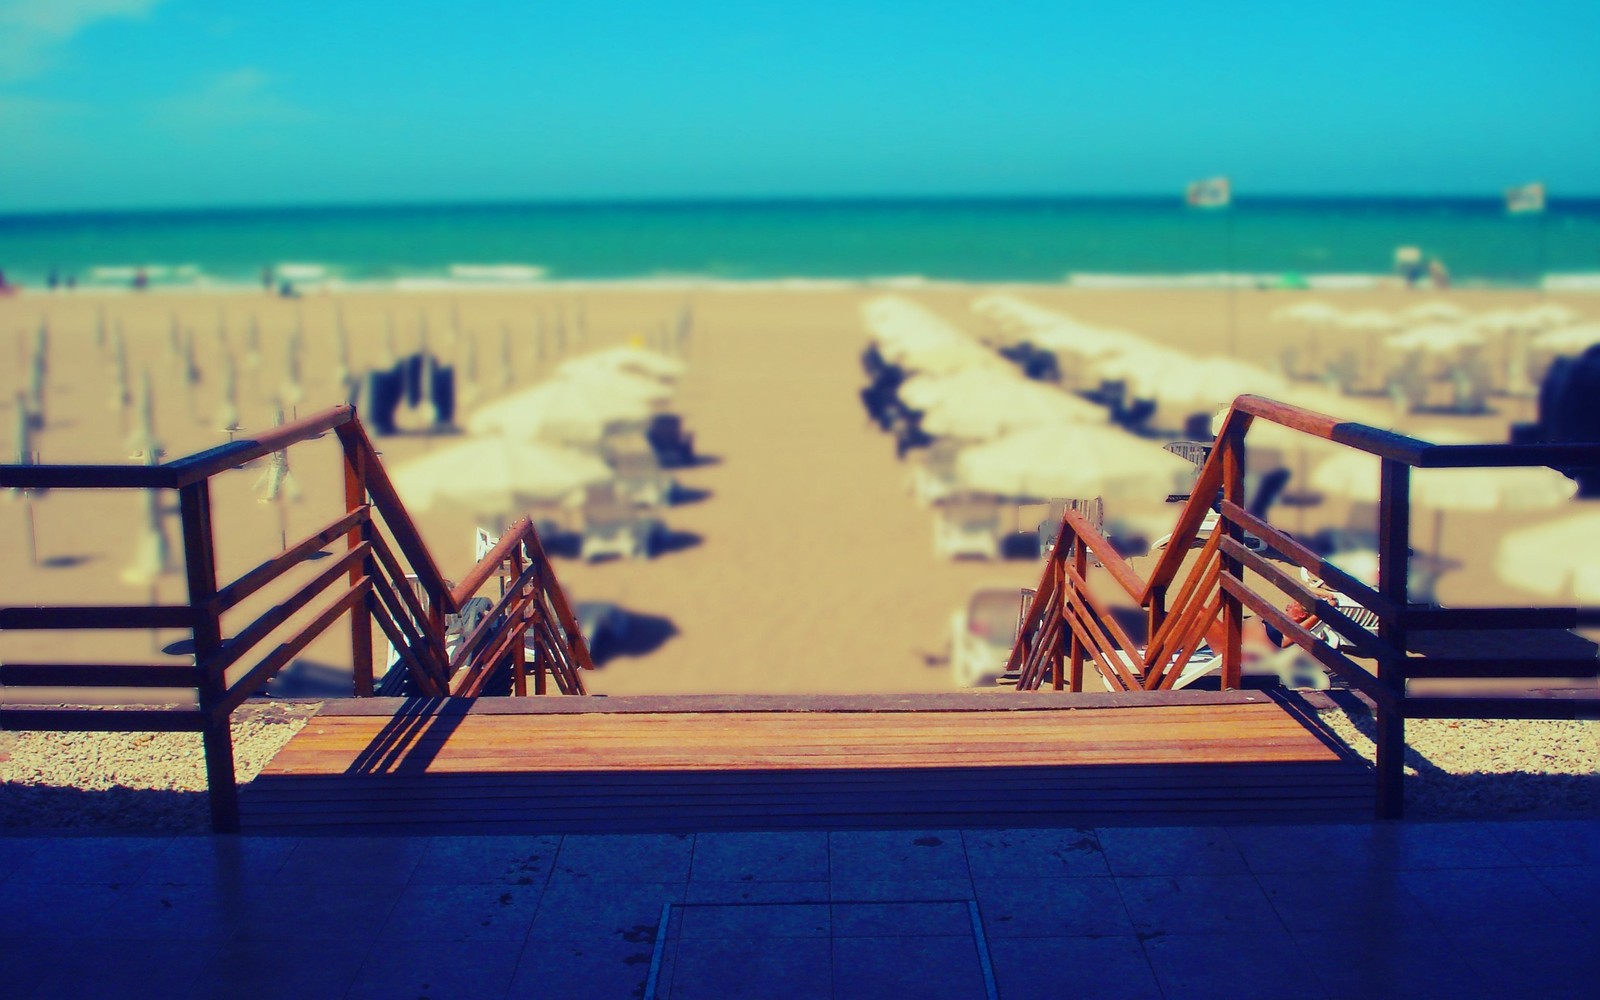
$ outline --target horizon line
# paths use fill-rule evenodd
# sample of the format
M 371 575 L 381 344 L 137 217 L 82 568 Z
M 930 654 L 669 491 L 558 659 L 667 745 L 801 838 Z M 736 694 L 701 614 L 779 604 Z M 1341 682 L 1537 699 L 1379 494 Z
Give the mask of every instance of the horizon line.
M 527 208 L 685 207 L 723 205 L 771 206 L 809 204 L 915 204 L 1141 203 L 1162 202 L 1183 205 L 1184 191 L 1108 194 L 1087 193 L 1025 194 L 844 194 L 599 196 L 562 198 L 534 197 L 467 199 L 415 199 L 197 204 L 193 205 L 13 208 L 0 208 L 0 220 L 72 216 L 106 216 L 287 213 L 335 210 L 356 211 Z M 1234 193 L 1233 204 L 1298 202 L 1461 203 L 1487 204 L 1504 203 L 1505 190 L 1491 193 Z M 1550 205 L 1600 203 L 1599 192 L 1548 196 Z

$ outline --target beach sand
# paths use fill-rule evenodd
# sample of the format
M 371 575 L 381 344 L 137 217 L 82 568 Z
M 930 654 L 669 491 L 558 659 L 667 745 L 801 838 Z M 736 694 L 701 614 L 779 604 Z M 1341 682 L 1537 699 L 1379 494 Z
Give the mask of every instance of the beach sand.
M 314 293 L 296 302 L 250 293 L 34 294 L 0 300 L 0 421 L 9 437 L 35 326 L 48 316 L 51 342 L 45 427 L 34 444 L 46 463 L 129 461 L 123 412 L 115 406 L 110 347 L 96 346 L 97 314 L 125 331 L 131 369 L 152 373 L 158 437 L 171 458 L 226 442 L 217 420 L 222 351 L 238 356 L 241 436 L 271 426 L 271 396 L 285 380 L 285 346 L 299 323 L 308 349 L 299 415 L 339 402 L 333 329 L 342 312 L 357 370 L 380 359 L 391 317 L 400 352 L 427 342 L 447 358 L 463 349 L 452 329 L 476 342 L 478 385 L 458 384 L 458 393 L 483 400 L 505 391 L 497 365 L 502 328 L 512 337 L 515 388 L 537 381 L 564 355 L 647 337 L 692 301 L 693 333 L 677 407 L 709 462 L 677 474 L 698 498 L 661 514 L 674 535 L 670 550 L 649 561 L 555 562 L 560 582 L 574 599 L 614 601 L 641 619 L 653 649 L 613 657 L 585 681 L 597 693 L 904 692 L 949 690 L 954 684 L 944 657 L 951 615 L 978 586 L 1034 586 L 1037 561 L 949 562 L 933 555 L 931 514 L 913 503 L 891 439 L 868 424 L 857 397 L 865 332 L 858 308 L 880 288 L 558 286 L 539 291 Z M 182 576 L 171 571 L 150 585 L 125 582 L 145 516 L 140 495 L 56 491 L 31 502 L 41 567 L 28 565 L 26 502 L 0 500 L 0 605 L 182 602 Z M 1006 289 L 1034 302 L 1191 349 L 1271 362 L 1287 329 L 1267 317 L 1304 293 L 1204 290 L 1087 290 L 1031 285 Z M 334 519 L 342 509 L 341 464 L 332 437 L 295 448 L 289 458 L 302 497 L 286 505 L 258 503 L 254 491 L 263 466 L 226 473 L 213 483 L 220 577 L 227 582 L 296 539 Z M 1574 512 L 1571 504 L 1549 512 L 1449 515 L 1446 551 L 1462 565 L 1439 583 L 1444 601 L 1540 602 L 1493 579 L 1494 544 L 1503 531 Z M 0 634 L 0 659 L 147 661 L 182 634 Z M 447 577 L 459 578 L 473 564 L 472 516 L 436 509 L 415 517 Z M 1398 422 L 1406 430 L 1448 427 L 1482 441 L 1504 441 L 1508 422 L 1532 417 L 1531 401 L 1495 399 L 1496 412 L 1480 417 L 1413 416 Z M 977 335 L 991 330 L 969 307 L 983 286 L 936 286 L 901 291 Z M 1535 292 L 1463 290 L 1442 295 L 1473 312 L 1539 302 Z M 1368 291 L 1317 295 L 1344 308 L 1403 307 L 1424 299 L 1423 293 Z M 451 436 L 409 435 L 378 440 L 391 467 L 454 441 Z M 200 382 L 191 387 L 170 347 L 174 315 L 181 331 L 192 329 Z M 303 654 L 320 663 L 348 663 L 348 634 L 338 626 Z M 1345 508 L 1335 500 L 1310 512 L 1305 528 L 1343 520 Z M 251 318 L 260 325 L 260 364 L 245 364 Z M 224 622 L 231 633 L 250 619 L 247 607 Z M 568 342 L 558 351 L 552 331 L 560 314 Z M 538 360 L 537 316 L 546 326 L 544 360 Z M 1579 298 L 1570 304 L 1589 315 L 1599 310 Z M 293 580 L 260 599 L 282 596 Z M 1274 514 L 1296 528 L 1292 511 Z

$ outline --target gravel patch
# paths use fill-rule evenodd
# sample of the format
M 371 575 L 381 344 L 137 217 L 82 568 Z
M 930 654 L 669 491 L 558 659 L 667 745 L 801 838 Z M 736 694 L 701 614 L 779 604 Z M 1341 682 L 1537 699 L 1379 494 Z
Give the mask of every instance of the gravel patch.
M 1477 818 L 1481 819 L 1589 815 L 1600 815 L 1600 721 L 1452 720 L 1407 720 L 1406 816 L 1413 819 Z M 1376 760 L 1374 720 L 1364 704 L 1350 697 L 1334 707 L 1319 707 L 1317 717 L 1346 746 L 1372 763 Z
M 165 733 L 24 732 L 0 734 L 0 829 L 11 831 L 202 833 L 210 830 L 201 736 L 197 732 Z M 242 705 L 232 716 L 236 774 L 241 784 L 253 779 L 320 707 L 320 703 L 261 702 Z

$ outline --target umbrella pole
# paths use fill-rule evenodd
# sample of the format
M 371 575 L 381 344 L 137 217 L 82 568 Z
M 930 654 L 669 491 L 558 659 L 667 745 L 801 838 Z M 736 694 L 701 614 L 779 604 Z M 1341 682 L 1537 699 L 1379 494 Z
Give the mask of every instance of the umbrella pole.
M 23 490 L 23 498 L 27 528 L 27 548 L 30 565 L 36 567 L 38 566 L 36 539 L 36 524 L 33 501 L 31 491 Z

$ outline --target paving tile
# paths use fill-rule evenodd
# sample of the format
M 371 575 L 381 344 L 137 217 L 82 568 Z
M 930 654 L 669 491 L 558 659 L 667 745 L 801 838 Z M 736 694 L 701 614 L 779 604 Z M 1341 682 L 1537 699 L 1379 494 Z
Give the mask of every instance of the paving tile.
M 828 903 L 804 903 L 800 904 L 758 904 L 683 906 L 680 926 L 677 932 L 683 940 L 697 939 L 708 940 L 752 938 L 829 937 L 831 928 L 830 909 Z
M 234 936 L 241 912 L 241 886 L 231 883 L 216 885 L 142 884 L 118 886 L 112 889 L 113 902 L 109 910 L 92 929 L 97 936 L 145 941 L 220 941 Z
M 553 880 L 580 880 L 658 883 L 687 881 L 694 844 L 693 834 L 621 834 L 617 835 L 569 835 L 564 837 L 554 863 Z
M 664 903 L 683 903 L 685 883 L 563 882 L 550 884 L 544 892 L 531 929 L 532 939 L 589 940 L 612 938 L 634 942 L 653 942 Z
M 879 1000 L 886 997 L 915 997 L 919 1000 L 971 1000 L 985 996 L 981 966 L 973 937 L 962 939 L 944 937 L 840 938 L 832 943 L 832 983 L 834 1000 Z
M 455 885 L 473 883 L 487 883 L 529 886 L 542 886 L 551 872 L 561 840 L 558 836 L 444 836 L 429 838 L 412 875 L 412 883 Z
M 962 880 L 970 877 L 960 831 L 937 831 L 895 830 L 834 832 L 829 834 L 830 878 L 841 881 L 942 880 Z
M 275 883 L 338 885 L 374 884 L 403 885 L 409 881 L 427 844 L 426 839 L 409 837 L 309 837 L 300 839 L 274 878 Z
M 793 832 L 703 833 L 696 835 L 690 880 L 730 882 L 747 881 L 826 881 L 829 877 L 828 833 L 820 831 Z
M 1520 996 L 1547 998 L 1572 998 L 1593 997 L 1600 982 L 1600 956 L 1593 927 L 1576 922 L 1532 925 L 1451 927 L 1443 930 L 1488 994 L 1493 997 Z
M 0 883 L 0 940 L 16 937 L 60 935 L 66 937 L 82 934 L 102 923 L 118 898 L 116 889 L 108 885 L 53 884 L 30 882 Z
M 1577 866 L 1600 866 L 1600 820 L 1571 820 L 1523 821 L 1496 823 L 1490 827 L 1490 833 L 1522 863 L 1531 867 Z
M 1098 838 L 1112 873 L 1119 876 L 1187 875 L 1214 874 L 1245 874 L 1249 871 L 1240 852 L 1225 829 L 1205 827 L 1156 827 L 1152 828 L 1106 828 L 1098 831 Z
M 11 880 L 58 884 L 118 884 L 139 881 L 168 846 L 170 837 L 62 837 L 37 839 L 28 859 L 13 869 Z
M 348 1000 L 394 1000 L 426 997 L 430 1000 L 489 1000 L 506 996 L 517 968 L 521 949 L 517 947 L 485 947 L 481 942 L 449 942 L 430 937 L 412 941 L 387 939 L 369 955 L 358 972 L 347 996 Z
M 248 885 L 240 888 L 236 936 L 241 939 L 267 942 L 368 941 L 373 940 L 388 918 L 403 890 L 404 886 L 367 884 L 337 885 L 274 883 L 269 885 Z
M 1374 824 L 1301 824 L 1245 825 L 1227 828 L 1228 835 L 1240 852 L 1250 870 L 1259 873 L 1274 872 L 1345 871 L 1357 866 L 1365 867 L 1377 862 L 1387 865 L 1392 858 L 1393 847 L 1377 838 Z
M 1370 867 L 1391 867 L 1398 870 L 1513 867 L 1523 864 L 1494 833 L 1492 823 L 1457 823 L 1395 822 L 1374 824 L 1372 830 L 1377 851 Z
M 242 837 L 212 836 L 176 837 L 143 873 L 140 881 L 153 884 L 201 884 L 267 882 L 275 878 L 299 842 L 293 837 Z
M 82 964 L 81 949 L 67 942 L 60 936 L 51 936 L 43 932 L 26 933 L 3 933 L 4 946 L 0 948 L 0 1000 L 22 1000 L 31 996 L 36 987 L 45 979 L 69 967 Z
M 1213 934 L 1155 935 L 1144 938 L 1144 949 L 1165 996 L 1187 1000 L 1283 1000 L 1326 997 L 1325 992 L 1286 931 L 1275 928 L 1253 928 L 1243 933 Z
M 693 881 L 688 882 L 685 902 L 690 903 L 784 903 L 828 902 L 830 898 L 830 884 L 824 881 L 802 882 L 767 882 L 761 881 L 739 882 Z
M 210 946 L 199 976 L 187 995 L 194 1000 L 301 1000 L 312 997 L 342 997 L 349 988 L 369 951 L 367 944 L 356 946 L 349 941 L 297 941 L 291 945 L 280 941 L 238 940 Z
M 978 879 L 974 884 L 985 932 L 992 938 L 1128 935 L 1133 933 L 1133 927 L 1114 880 L 1107 877 L 1090 878 Z
M 998 989 L 1004 1000 L 1059 1000 L 1067 996 L 1080 1000 L 1162 1000 L 1162 995 L 1139 940 L 1131 935 L 1093 938 L 1077 937 L 995 939 L 988 942 Z
M 522 949 L 508 994 L 522 1000 L 570 1000 L 574 998 L 642 998 L 654 948 L 651 941 L 629 941 L 614 937 L 548 940 L 535 937 Z M 666 995 L 658 989 L 658 996 Z
M 1520 868 L 1492 869 L 1419 870 L 1400 873 L 1402 883 L 1417 899 L 1439 927 L 1475 926 L 1536 925 L 1568 920 L 1569 915 L 1553 893 L 1530 871 Z
M 936 900 L 965 900 L 973 898 L 973 884 L 970 879 L 956 879 L 890 880 L 835 880 L 830 884 L 831 900 L 838 902 L 923 901 Z
M 971 937 L 973 933 L 969 902 L 882 902 L 838 904 L 832 905 L 832 927 L 834 937 L 871 937 L 875 938 L 953 936 Z
M 777 942 L 771 940 L 686 940 L 676 944 L 670 980 L 658 994 L 674 1000 L 731 1000 L 735 998 L 769 998 L 776 1000 L 829 997 L 830 993 L 830 942 L 824 938 L 793 938 Z
M 1537 879 L 1557 897 L 1564 912 L 1586 922 L 1593 928 L 1600 931 L 1600 890 L 1600 865 L 1529 869 Z
M 1080 828 L 963 831 L 962 836 L 972 877 L 1001 878 L 1034 874 L 1051 877 L 1107 875 L 1111 873 L 1094 830 Z
M 1282 924 L 1254 877 L 1247 875 L 1123 877 L 1116 881 L 1136 932 L 1142 934 L 1224 933 L 1261 927 L 1278 929 Z
M 56 963 L 38 979 L 27 995 L 33 1000 L 82 1000 L 89 997 L 114 997 L 120 1000 L 168 1000 L 185 995 L 196 983 L 206 966 L 210 946 L 200 947 L 189 941 L 138 941 L 79 938 L 64 957 L 70 959 Z
M 382 939 L 427 940 L 446 942 L 477 941 L 503 941 L 521 943 L 527 936 L 540 903 L 543 887 L 472 883 L 460 885 L 414 884 L 405 888 L 379 933 Z
M 15 872 L 27 872 L 30 860 L 47 838 L 22 836 L 0 836 L 0 884 L 6 883 Z
M 1429 922 L 1366 927 L 1350 926 L 1341 929 L 1298 932 L 1292 934 L 1306 962 L 1329 996 L 1340 1000 L 1379 997 L 1403 997 L 1418 1000 L 1468 1000 L 1491 997 L 1454 945 Z
M 1257 880 L 1281 920 L 1292 932 L 1371 928 L 1388 929 L 1420 924 L 1431 926 L 1431 922 L 1421 904 L 1404 885 L 1398 871 L 1353 869 L 1342 873 L 1319 871 L 1296 873 L 1265 873 L 1257 876 Z

